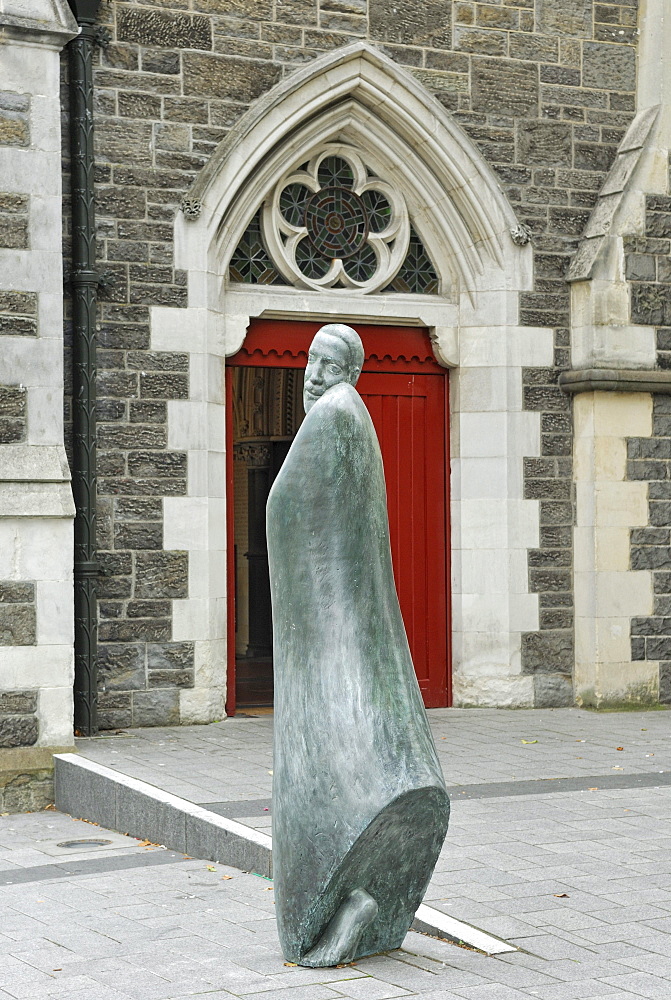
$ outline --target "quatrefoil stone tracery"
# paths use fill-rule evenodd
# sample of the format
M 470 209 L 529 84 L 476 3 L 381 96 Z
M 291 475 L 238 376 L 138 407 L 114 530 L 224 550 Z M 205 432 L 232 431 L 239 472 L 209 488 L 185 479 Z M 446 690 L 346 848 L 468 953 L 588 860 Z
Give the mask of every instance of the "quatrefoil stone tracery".
M 277 183 L 263 210 L 264 241 L 275 265 L 285 280 L 300 287 L 316 289 L 338 287 L 372 292 L 384 288 L 394 277 L 403 263 L 408 249 L 410 228 L 407 209 L 403 198 L 391 185 L 373 174 L 366 166 L 360 154 L 349 147 L 334 144 L 325 147 L 307 163 L 287 174 Z

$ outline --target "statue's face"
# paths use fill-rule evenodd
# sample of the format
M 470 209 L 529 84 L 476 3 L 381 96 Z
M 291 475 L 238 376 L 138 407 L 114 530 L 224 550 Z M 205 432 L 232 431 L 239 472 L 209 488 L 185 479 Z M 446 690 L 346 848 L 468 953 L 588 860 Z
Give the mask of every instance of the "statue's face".
M 304 389 L 304 407 L 306 414 L 312 406 L 328 389 L 341 382 L 352 381 L 348 348 L 340 338 L 319 332 L 315 337 L 310 347 L 305 374 Z

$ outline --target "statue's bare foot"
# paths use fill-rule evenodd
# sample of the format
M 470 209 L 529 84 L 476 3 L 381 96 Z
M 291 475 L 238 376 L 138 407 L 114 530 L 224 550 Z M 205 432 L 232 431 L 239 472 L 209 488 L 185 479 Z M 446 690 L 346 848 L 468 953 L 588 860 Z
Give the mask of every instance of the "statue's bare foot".
M 312 967 L 326 967 L 345 964 L 353 960 L 363 933 L 376 916 L 378 911 L 378 904 L 370 894 L 361 888 L 357 888 L 350 893 L 331 920 L 317 943 L 300 961 L 301 965 Z

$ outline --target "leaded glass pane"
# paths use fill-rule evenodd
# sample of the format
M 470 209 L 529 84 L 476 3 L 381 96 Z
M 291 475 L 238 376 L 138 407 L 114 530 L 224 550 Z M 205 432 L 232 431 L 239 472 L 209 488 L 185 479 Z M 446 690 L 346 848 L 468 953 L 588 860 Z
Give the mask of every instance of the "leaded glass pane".
M 415 230 L 411 227 L 410 237 L 408 249 L 404 262 L 400 270 L 392 281 L 383 291 L 390 292 L 397 292 L 427 294 L 436 294 L 439 290 L 439 279 L 433 264 L 421 240 Z
M 359 282 L 364 282 L 370 279 L 374 274 L 377 269 L 378 263 L 376 254 L 370 244 L 365 244 L 359 251 L 344 262 L 344 268 L 347 274 L 353 279 Z
M 315 250 L 329 259 L 346 258 L 355 254 L 360 250 L 368 235 L 368 229 L 366 212 L 361 198 L 352 191 L 342 187 L 333 186 L 324 188 L 310 197 L 305 214 L 305 222 L 309 239 Z
M 309 239 L 306 238 L 301 240 L 297 246 L 295 254 L 296 261 L 302 272 L 307 278 L 316 279 L 323 277 L 327 272 L 330 266 L 330 260 L 324 257 L 319 251 L 314 248 Z
M 363 202 L 367 213 L 370 231 L 377 233 L 381 232 L 389 226 L 392 216 L 392 212 L 391 207 L 387 199 L 379 192 L 372 190 L 367 190 L 360 196 Z
M 342 157 L 336 156 L 327 156 L 320 165 L 318 170 L 317 177 L 320 184 L 323 187 L 341 186 L 351 188 L 354 181 L 354 175 L 351 167 Z
M 261 234 L 260 210 L 255 216 L 244 233 L 233 254 L 229 267 L 229 276 L 231 281 L 249 284 L 285 284 L 272 262 L 265 248 Z
M 292 183 L 285 188 L 281 193 L 279 203 L 280 211 L 285 219 L 293 226 L 302 226 L 304 222 L 306 206 L 311 194 L 310 190 L 302 184 L 296 183 Z

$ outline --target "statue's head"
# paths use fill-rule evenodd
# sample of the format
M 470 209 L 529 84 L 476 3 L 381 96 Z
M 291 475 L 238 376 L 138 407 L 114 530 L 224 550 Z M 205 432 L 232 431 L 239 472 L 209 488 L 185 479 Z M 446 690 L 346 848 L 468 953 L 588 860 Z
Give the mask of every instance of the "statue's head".
M 345 382 L 355 385 L 361 371 L 364 360 L 364 349 L 359 335 L 351 328 L 342 324 L 330 324 L 321 328 L 314 337 L 309 350 L 304 386 L 304 407 L 306 414 L 314 403 L 329 389 L 338 383 Z

